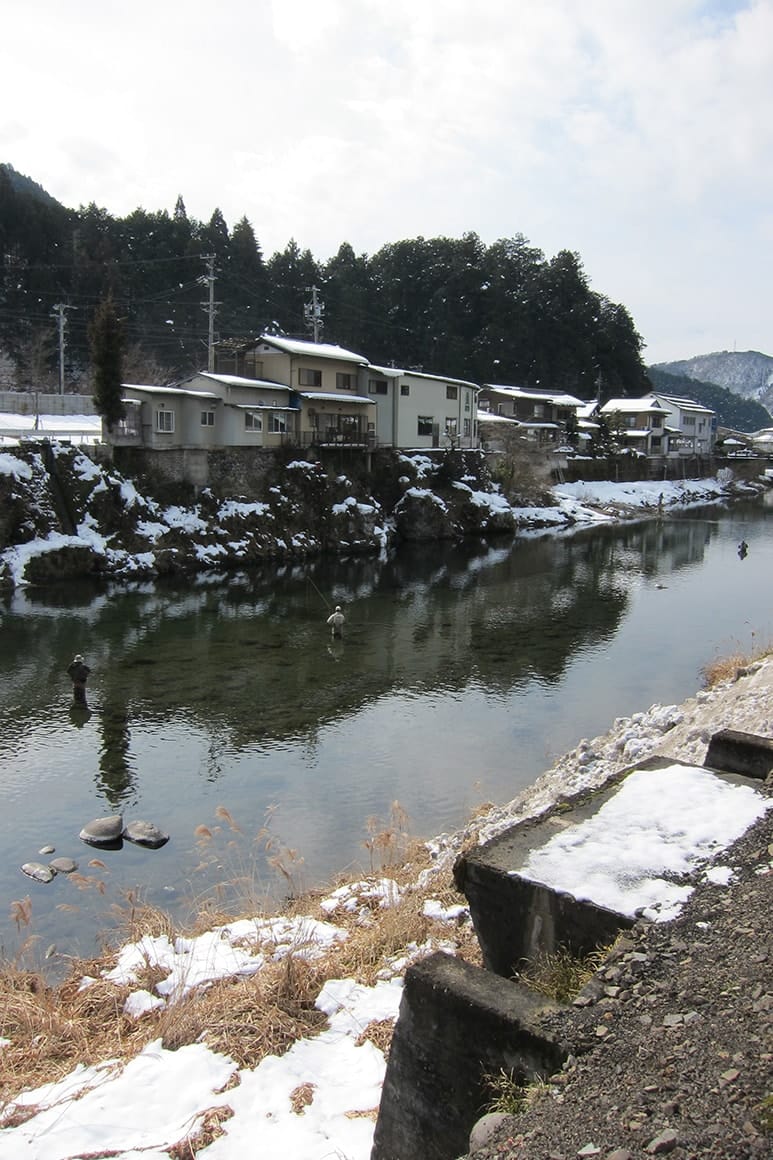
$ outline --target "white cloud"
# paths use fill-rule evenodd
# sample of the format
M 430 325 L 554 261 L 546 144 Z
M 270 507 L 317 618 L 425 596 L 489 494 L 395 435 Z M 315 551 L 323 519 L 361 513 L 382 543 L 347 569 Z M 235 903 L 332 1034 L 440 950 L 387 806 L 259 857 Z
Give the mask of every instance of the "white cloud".
M 205 220 L 219 206 L 230 224 L 247 214 L 266 253 L 283 248 L 291 236 L 325 259 L 346 239 L 360 253 L 404 237 L 477 231 L 486 242 L 521 232 L 548 255 L 564 247 L 580 252 L 593 286 L 629 307 L 655 359 L 732 346 L 773 349 L 761 299 L 770 262 L 770 214 L 765 201 L 772 174 L 773 0 L 583 0 L 445 0 L 325 0 L 225 0 L 216 11 L 201 0 L 154 5 L 76 0 L 68 6 L 12 0 L 3 22 L 8 55 L 0 86 L 0 145 L 8 161 L 70 206 L 95 201 L 115 214 L 172 207 L 181 192 L 189 212 Z

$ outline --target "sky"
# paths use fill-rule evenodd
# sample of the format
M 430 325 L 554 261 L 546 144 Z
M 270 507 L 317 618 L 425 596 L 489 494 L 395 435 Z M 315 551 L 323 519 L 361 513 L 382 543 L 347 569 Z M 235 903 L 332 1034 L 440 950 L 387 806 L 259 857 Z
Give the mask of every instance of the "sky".
M 25 1107 L 30 1116 L 0 1131 L 0 1160 L 59 1160 L 82 1155 L 114 1155 L 124 1160 L 167 1160 L 167 1149 L 200 1129 L 220 1105 L 231 1112 L 221 1121 L 225 1133 L 198 1154 L 210 1160 L 229 1160 L 246 1155 L 368 1160 L 386 1066 L 382 1051 L 362 1034 L 371 1022 L 397 1019 L 406 956 L 385 964 L 374 987 L 350 978 L 330 979 L 322 988 L 315 1003 L 328 1022 L 315 1038 L 297 1040 L 283 1057 L 267 1056 L 253 1068 L 243 1068 L 202 1041 L 167 1051 L 157 1039 L 123 1067 L 107 1062 L 87 1067 L 80 1065 L 62 1080 L 21 1094 L 6 1110 L 11 1114 Z M 748 785 L 732 784 L 699 767 L 675 764 L 659 770 L 633 771 L 614 796 L 585 822 L 569 827 L 530 854 L 526 875 L 566 890 L 567 863 L 571 866 L 572 893 L 632 915 L 639 907 L 658 922 L 678 916 L 694 887 L 673 883 L 673 874 L 685 874 L 724 890 L 734 879 L 732 844 L 770 807 L 770 801 Z M 344 911 L 368 915 L 367 898 L 386 908 L 398 904 L 401 891 L 392 880 L 371 878 L 342 887 L 321 902 L 324 921 L 308 917 L 239 920 L 192 938 L 146 937 L 123 947 L 105 978 L 128 988 L 123 1011 L 137 1020 L 161 1006 L 170 1007 L 218 978 L 255 976 L 271 958 L 313 958 L 347 939 L 346 929 L 335 922 Z M 408 959 L 448 948 L 442 926 L 470 920 L 465 906 L 444 907 L 430 892 L 423 905 L 425 915 L 437 921 L 440 934 L 423 947 L 406 948 Z M 150 965 L 160 974 L 154 995 L 138 986 L 138 975 Z M 293 1100 L 305 1087 L 306 1103 L 293 1111 Z
M 230 227 L 246 215 L 267 257 L 294 239 L 323 262 L 346 240 L 361 254 L 404 238 L 477 233 L 485 244 L 521 233 L 548 257 L 565 248 L 579 253 L 592 288 L 628 308 L 644 341 L 647 364 L 735 348 L 773 353 L 767 289 L 773 246 L 773 0 L 491 0 L 222 0 L 218 6 L 198 0 L 135 1 L 131 6 L 112 0 L 6 0 L 2 12 L 3 67 L 0 73 L 0 159 L 35 180 L 69 208 L 94 202 L 116 217 L 138 208 L 172 211 L 180 193 L 191 216 L 204 221 L 219 207 Z

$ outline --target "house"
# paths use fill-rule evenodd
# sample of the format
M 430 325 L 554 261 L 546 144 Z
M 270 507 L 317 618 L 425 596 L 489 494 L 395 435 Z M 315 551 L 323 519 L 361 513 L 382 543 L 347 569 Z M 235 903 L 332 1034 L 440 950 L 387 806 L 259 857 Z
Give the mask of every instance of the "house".
M 379 445 L 406 449 L 429 448 L 478 448 L 477 407 L 478 385 L 467 381 L 415 371 L 370 365 L 360 371 L 365 393 L 376 403 L 376 431 Z
M 567 422 L 584 404 L 582 400 L 565 393 L 533 388 L 523 388 L 505 385 L 483 384 L 480 391 L 479 402 L 480 411 L 515 421 L 526 436 L 543 446 L 557 445 L 563 441 Z
M 104 432 L 104 438 L 115 446 L 133 446 L 151 449 L 176 449 L 188 447 L 221 447 L 222 418 L 218 422 L 218 416 L 221 412 L 221 400 L 215 392 L 189 390 L 166 386 L 123 384 L 121 392 L 126 417 L 115 425 L 110 433 Z
M 715 412 L 691 399 L 663 394 L 656 391 L 650 397 L 667 411 L 668 454 L 685 455 L 711 455 L 716 437 L 716 416 Z
M 665 456 L 668 451 L 668 436 L 666 424 L 669 413 L 651 394 L 640 399 L 612 398 L 601 407 L 599 413 L 606 422 L 612 442 L 618 444 L 621 450 L 627 450 L 650 456 Z
M 240 380 L 275 384 L 289 388 L 291 401 L 297 411 L 293 439 L 300 446 L 333 444 L 339 446 L 372 446 L 376 440 L 376 401 L 361 392 L 361 371 L 367 364 L 365 357 L 336 345 L 264 334 L 257 339 L 230 341 L 215 346 L 215 373 L 221 376 L 241 371 Z

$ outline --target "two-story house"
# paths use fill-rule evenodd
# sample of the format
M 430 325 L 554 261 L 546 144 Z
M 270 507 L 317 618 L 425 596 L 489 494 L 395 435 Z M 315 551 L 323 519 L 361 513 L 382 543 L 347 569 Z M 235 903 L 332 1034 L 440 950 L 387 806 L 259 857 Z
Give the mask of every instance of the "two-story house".
M 667 412 L 667 424 L 669 436 L 669 453 L 681 455 L 711 455 L 716 437 L 716 415 L 714 411 L 688 398 L 679 397 L 653 392 L 651 398 L 661 405 Z
M 378 444 L 408 449 L 423 448 L 472 448 L 478 446 L 477 416 L 478 385 L 468 381 L 390 367 L 367 366 L 360 372 L 363 391 L 376 403 Z
M 297 412 L 293 436 L 298 445 L 327 444 L 358 446 L 373 445 L 376 437 L 375 401 L 360 391 L 360 372 L 367 364 L 365 357 L 336 345 L 264 334 L 257 339 L 217 344 L 215 348 L 215 373 L 240 373 L 242 378 L 282 384 L 291 389 L 290 398 Z
M 633 451 L 649 456 L 665 456 L 668 452 L 668 433 L 666 427 L 668 411 L 650 395 L 640 399 L 620 398 L 611 398 L 600 409 L 600 414 L 606 423 L 612 442 L 624 450 Z
M 514 421 L 525 436 L 544 446 L 557 444 L 562 440 L 567 421 L 583 405 L 583 401 L 565 393 L 533 388 L 521 388 L 507 385 L 485 384 L 481 387 L 479 402 L 482 422 L 484 413 Z

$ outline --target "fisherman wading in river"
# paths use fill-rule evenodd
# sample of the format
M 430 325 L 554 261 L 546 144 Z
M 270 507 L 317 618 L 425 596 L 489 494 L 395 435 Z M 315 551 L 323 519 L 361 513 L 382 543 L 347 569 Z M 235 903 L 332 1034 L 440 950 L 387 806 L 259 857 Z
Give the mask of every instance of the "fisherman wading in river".
M 343 637 L 343 628 L 345 621 L 345 617 L 340 606 L 337 605 L 334 611 L 327 619 L 326 623 L 331 626 L 332 637 Z

